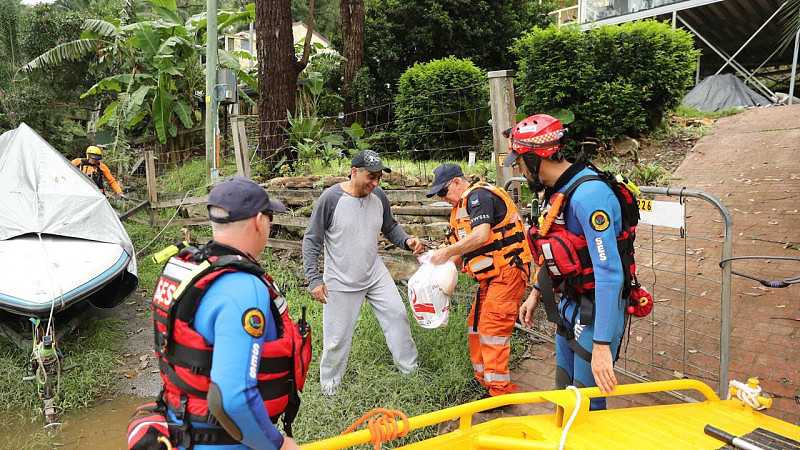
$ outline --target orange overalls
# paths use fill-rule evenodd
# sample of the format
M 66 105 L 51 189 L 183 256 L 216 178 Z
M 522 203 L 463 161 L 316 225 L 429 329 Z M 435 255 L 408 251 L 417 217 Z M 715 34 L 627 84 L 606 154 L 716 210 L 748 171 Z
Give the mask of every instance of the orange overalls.
M 481 283 L 467 321 L 470 356 L 476 379 L 494 396 L 513 392 L 518 387 L 511 384 L 508 366 L 510 355 L 510 338 L 529 277 L 532 255 L 517 208 L 506 191 L 486 183 L 476 183 L 464 192 L 457 207 L 453 208 L 450 218 L 451 231 L 449 237 L 451 243 L 455 243 L 471 232 L 470 218 L 466 208 L 468 195 L 475 189 L 486 189 L 503 200 L 506 207 L 506 215 L 500 223 L 492 227 L 490 238 L 479 248 L 464 255 L 464 266 L 467 272 Z
M 120 185 L 113 176 L 108 168 L 104 163 L 100 162 L 93 164 L 86 158 L 77 158 L 72 160 L 72 164 L 93 181 L 97 185 L 101 192 L 104 192 L 103 178 L 107 181 L 116 194 L 121 195 L 123 191 Z

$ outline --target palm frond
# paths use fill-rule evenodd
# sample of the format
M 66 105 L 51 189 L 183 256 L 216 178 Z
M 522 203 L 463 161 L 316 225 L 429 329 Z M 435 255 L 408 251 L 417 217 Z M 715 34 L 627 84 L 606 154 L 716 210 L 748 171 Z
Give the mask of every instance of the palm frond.
M 113 43 L 105 40 L 97 39 L 80 39 L 68 42 L 59 45 L 38 56 L 20 69 L 19 72 L 29 72 L 48 68 L 55 67 L 68 61 L 75 61 L 87 56 L 95 54 L 99 50 L 113 45 Z
M 87 30 L 92 31 L 103 37 L 114 38 L 118 37 L 118 32 L 115 25 L 106 21 L 97 19 L 85 19 L 83 25 L 84 29 Z
M 241 68 L 240 62 L 237 56 L 230 52 L 218 48 L 218 57 L 219 65 L 224 68 L 235 70 L 240 70 Z

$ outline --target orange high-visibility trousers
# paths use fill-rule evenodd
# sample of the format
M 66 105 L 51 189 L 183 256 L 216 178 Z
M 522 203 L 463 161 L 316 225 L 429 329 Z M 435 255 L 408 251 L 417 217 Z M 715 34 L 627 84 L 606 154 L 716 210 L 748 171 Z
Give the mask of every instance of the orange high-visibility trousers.
M 527 284 L 527 276 L 523 271 L 507 265 L 499 275 L 489 280 L 482 281 L 467 320 L 470 357 L 476 378 L 483 386 L 488 388 L 490 395 L 494 396 L 513 392 L 516 388 L 510 382 L 509 366 L 510 350 L 510 338 Z M 480 299 L 477 330 L 473 327 L 477 300 Z

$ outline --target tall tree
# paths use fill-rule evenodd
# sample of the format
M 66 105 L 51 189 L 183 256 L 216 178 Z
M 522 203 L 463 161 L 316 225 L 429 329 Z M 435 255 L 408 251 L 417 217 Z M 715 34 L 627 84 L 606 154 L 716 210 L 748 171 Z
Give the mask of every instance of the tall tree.
M 339 42 L 340 36 L 339 9 L 339 0 L 315 0 L 314 23 L 314 30 L 331 42 Z M 293 21 L 305 21 L 308 16 L 308 0 L 292 0 L 292 15 Z
M 551 20 L 546 13 L 555 9 L 555 4 L 546 0 L 541 3 L 509 0 L 427 0 L 423 2 L 400 0 L 371 0 L 367 3 L 365 39 L 365 61 L 375 91 L 372 102 L 361 106 L 369 106 L 390 100 L 394 94 L 398 79 L 405 70 L 416 62 L 425 62 L 450 56 L 468 58 L 481 68 L 489 70 L 513 69 L 515 64 L 509 50 L 514 39 L 533 26 L 546 26 Z
M 354 100 L 354 96 L 349 92 L 356 75 L 363 62 L 365 26 L 365 11 L 364 0 L 341 0 L 340 7 L 340 15 L 342 31 L 342 41 L 343 55 L 346 60 L 343 65 L 343 82 L 342 93 L 344 101 L 345 124 L 350 125 L 358 120 L 352 113 L 359 109 Z
M 2 59 L 0 59 L 0 87 L 6 88 L 13 76 L 14 72 L 18 69 L 21 58 L 19 42 L 20 0 L 0 0 L 0 54 Z
M 287 122 L 287 110 L 290 114 L 295 110 L 297 78 L 308 62 L 313 26 L 314 1 L 310 0 L 306 35 L 303 53 L 299 61 L 295 55 L 292 29 L 291 0 L 256 0 L 256 16 L 257 58 L 259 62 L 259 71 L 258 76 L 259 94 L 258 105 L 260 126 L 259 147 L 260 157 L 273 164 L 271 171 L 277 173 L 278 167 L 283 161 L 292 165 L 294 158 L 290 149 L 284 146 L 285 135 L 284 128 Z

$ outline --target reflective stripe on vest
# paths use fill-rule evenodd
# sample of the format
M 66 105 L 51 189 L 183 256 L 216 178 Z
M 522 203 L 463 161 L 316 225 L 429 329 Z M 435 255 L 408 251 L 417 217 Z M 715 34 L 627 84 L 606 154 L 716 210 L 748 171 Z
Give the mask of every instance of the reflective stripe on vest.
M 464 264 L 469 274 L 478 280 L 490 279 L 498 275 L 503 267 L 513 265 L 527 272 L 527 266 L 532 260 L 532 254 L 526 237 L 526 233 L 517 209 L 511 198 L 505 190 L 483 182 L 479 182 L 468 188 L 462 195 L 457 206 L 451 212 L 450 220 L 451 232 L 449 236 L 450 243 L 454 244 L 465 237 L 472 231 L 470 219 L 466 206 L 469 194 L 476 189 L 485 189 L 501 198 L 506 206 L 506 214 L 501 222 L 492 228 L 488 240 L 477 249 L 464 255 Z

